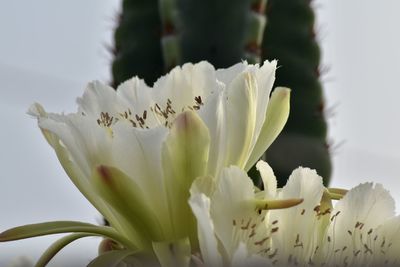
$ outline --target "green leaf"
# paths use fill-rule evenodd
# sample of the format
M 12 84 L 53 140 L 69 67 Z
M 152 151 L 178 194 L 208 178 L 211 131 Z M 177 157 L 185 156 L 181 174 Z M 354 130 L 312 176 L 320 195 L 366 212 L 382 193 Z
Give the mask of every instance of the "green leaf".
M 107 237 L 115 241 L 120 243 L 125 246 L 132 247 L 132 242 L 123 236 L 122 236 L 111 227 L 103 226 L 97 226 L 92 224 L 80 222 L 72 221 L 53 221 L 55 222 L 50 222 L 26 225 L 10 229 L 0 234 L 0 242 L 12 241 L 17 240 L 34 237 L 48 235 L 52 234 L 67 233 L 84 233 L 96 236 L 102 236 Z
M 35 267 L 43 267 L 47 265 L 54 256 L 66 246 L 72 242 L 76 240 L 84 237 L 91 236 L 91 234 L 73 234 L 66 236 L 58 240 L 54 243 L 44 252 L 35 265 Z
M 94 227 L 97 226 L 87 223 L 78 222 L 72 221 L 56 221 L 54 222 L 50 222 L 34 224 L 26 225 L 13 228 L 1 233 L 0 236 L 0 242 L 17 240 L 22 239 L 52 234 L 71 232 L 76 232 L 78 229 Z

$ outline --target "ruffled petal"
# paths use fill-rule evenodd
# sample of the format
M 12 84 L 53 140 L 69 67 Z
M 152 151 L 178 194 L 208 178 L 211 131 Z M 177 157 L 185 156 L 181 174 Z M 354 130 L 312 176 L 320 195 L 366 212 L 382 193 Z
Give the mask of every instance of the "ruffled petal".
M 160 117 L 154 110 L 155 104 L 152 94 L 152 89 L 145 84 L 144 80 L 135 77 L 131 79 L 124 82 L 118 86 L 117 91 L 117 95 L 127 108 L 120 115 L 120 119 L 129 122 L 133 125 L 136 124 L 136 128 L 137 127 L 141 128 L 139 122 L 137 118 L 141 118 L 144 125 L 150 128 L 156 127 L 160 125 L 163 125 L 163 121 Z
M 247 225 L 249 233 L 251 231 L 250 226 L 253 217 L 257 213 L 253 202 L 254 198 L 254 187 L 249 177 L 241 170 L 237 166 L 232 166 L 228 168 L 225 168 L 221 174 L 215 192 L 211 198 L 211 214 L 215 227 L 215 233 L 225 249 L 227 254 L 231 258 L 239 243 L 240 239 L 240 233 L 237 233 L 237 228 L 244 227 Z
M 325 261 L 334 264 L 343 264 L 345 260 L 351 262 L 359 263 L 368 262 L 365 257 L 371 258 L 369 251 L 371 242 L 374 238 L 374 229 L 383 224 L 390 218 L 394 216 L 394 201 L 387 190 L 385 190 L 380 184 L 364 183 L 350 190 L 336 205 L 331 214 L 331 223 L 328 230 L 324 249 Z M 335 251 L 342 251 L 340 257 L 335 255 Z
M 77 98 L 78 110 L 78 114 L 84 114 L 88 116 L 97 117 L 102 113 L 108 113 L 113 116 L 119 113 L 124 111 L 126 108 L 120 100 L 113 88 L 98 81 L 94 81 L 89 83 L 86 88 L 82 97 Z
M 217 80 L 226 85 L 228 85 L 240 74 L 247 70 L 249 65 L 246 61 L 243 61 L 231 66 L 227 68 L 219 69 L 216 70 L 216 76 Z
M 273 248 L 277 252 L 276 255 L 279 264 L 288 264 L 292 261 L 296 261 L 302 263 L 308 263 L 313 254 L 317 244 L 318 231 L 318 218 L 316 215 L 316 211 L 319 207 L 324 188 L 321 177 L 313 170 L 300 167 L 294 171 L 289 178 L 287 183 L 278 194 L 278 199 L 300 198 L 304 199 L 303 203 L 291 208 L 278 210 L 272 210 L 270 213 L 270 222 L 273 228 L 272 240 Z
M 164 108 L 169 98 L 171 105 L 175 112 L 179 113 L 183 110 L 192 109 L 196 110 L 201 109 L 202 104 L 206 102 L 208 97 L 214 93 L 217 93 L 220 87 L 215 77 L 215 70 L 213 66 L 205 61 L 195 64 L 187 63 L 180 67 L 176 67 L 167 74 L 156 81 L 153 87 L 153 97 L 154 101 Z

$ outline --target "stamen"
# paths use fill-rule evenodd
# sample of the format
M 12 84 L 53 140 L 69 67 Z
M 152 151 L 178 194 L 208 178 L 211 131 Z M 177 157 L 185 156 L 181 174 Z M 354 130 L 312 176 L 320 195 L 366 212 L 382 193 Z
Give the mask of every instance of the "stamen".
M 199 105 L 203 105 L 202 99 L 201 96 L 198 96 L 194 98 L 197 104 Z
M 297 198 L 292 198 L 294 199 L 273 200 L 255 200 L 256 208 L 260 210 L 264 210 L 281 209 L 289 208 L 301 204 L 303 201 L 303 199 Z
M 96 120 L 97 124 L 100 126 L 104 127 L 107 131 L 110 136 L 113 137 L 113 131 L 111 128 L 111 126 L 114 124 L 112 123 L 118 121 L 113 119 L 115 118 L 111 116 L 106 112 L 101 112 L 100 114 L 100 118 Z
M 270 237 L 266 237 L 258 241 L 254 242 L 254 244 L 260 246 L 264 244 Z

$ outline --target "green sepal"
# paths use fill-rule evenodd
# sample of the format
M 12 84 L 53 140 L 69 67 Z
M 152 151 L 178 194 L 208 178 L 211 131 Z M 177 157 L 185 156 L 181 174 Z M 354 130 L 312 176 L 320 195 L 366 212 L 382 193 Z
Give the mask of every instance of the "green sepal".
M 100 165 L 93 172 L 92 177 L 93 183 L 99 194 L 111 207 L 131 224 L 131 229 L 126 229 L 125 235 L 128 236 L 138 244 L 139 248 L 143 249 L 147 249 L 151 248 L 150 240 L 163 240 L 162 226 L 159 222 L 152 209 L 147 202 L 143 192 L 135 182 L 134 180 L 129 177 L 124 173 L 115 167 Z
M 192 111 L 185 111 L 176 118 L 172 125 L 170 132 L 165 141 L 162 148 L 162 163 L 166 190 L 168 197 L 170 213 L 173 223 L 173 235 L 163 240 L 175 240 L 189 236 L 193 244 L 197 243 L 196 225 L 195 220 L 188 203 L 190 187 L 194 179 L 200 176 L 204 176 L 207 168 L 210 139 L 209 132 L 207 127 L 196 112 Z
M 264 152 L 272 143 L 276 138 L 282 130 L 288 118 L 290 109 L 290 89 L 282 87 L 275 89 L 272 94 L 267 108 L 266 114 L 265 121 L 262 127 L 259 137 L 246 165 L 245 170 L 247 171 L 257 162 Z
M 111 227 L 103 226 L 97 226 L 92 224 L 80 222 L 72 221 L 55 221 L 53 222 L 48 222 L 35 224 L 31 224 L 17 227 L 10 229 L 0 233 L 0 242 L 4 242 L 17 240 L 46 235 L 64 233 L 83 233 L 94 236 L 102 236 L 107 237 L 116 241 L 120 243 L 125 246 L 131 246 L 131 242 L 129 240 L 122 236 Z

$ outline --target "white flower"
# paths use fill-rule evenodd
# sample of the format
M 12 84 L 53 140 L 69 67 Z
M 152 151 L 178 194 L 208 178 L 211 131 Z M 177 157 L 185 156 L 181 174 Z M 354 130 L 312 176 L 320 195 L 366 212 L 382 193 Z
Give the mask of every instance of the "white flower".
M 273 262 L 268 257 L 272 252 L 268 249 L 271 236 L 278 230 L 274 224 L 268 224 L 264 221 L 269 217 L 265 209 L 286 208 L 301 203 L 302 199 L 290 199 L 275 201 L 270 199 L 272 191 L 268 189 L 264 191 L 256 190 L 251 180 L 244 171 L 235 166 L 224 169 L 220 177 L 216 181 L 210 177 L 197 178 L 191 187 L 191 197 L 189 202 L 197 220 L 201 255 L 205 266 L 209 267 L 230 266 L 246 266 L 250 267 L 257 266 L 272 266 Z M 265 188 L 276 187 L 276 180 L 272 180 L 264 162 L 259 162 L 257 166 L 261 171 L 261 175 Z
M 394 217 L 394 201 L 387 191 L 379 184 L 375 186 L 371 183 L 362 184 L 348 191 L 323 187 L 322 179 L 314 170 L 300 167 L 293 171 L 285 187 L 276 189 L 276 180 L 272 170 L 267 163 L 260 161 L 257 166 L 263 180 L 264 191 L 256 190 L 245 173 L 236 167 L 225 168 L 218 180 L 209 177 L 197 178 L 193 184 L 189 202 L 197 219 L 202 265 L 207 267 L 232 266 L 377 266 L 400 266 L 400 216 Z M 333 209 L 332 200 L 341 198 Z
M 285 187 L 277 191 L 276 199 L 297 198 L 303 198 L 304 202 L 290 209 L 274 210 L 270 211 L 269 220 L 274 222 L 278 230 L 271 240 L 270 248 L 275 254 L 272 258 L 277 266 L 400 266 L 400 217 L 394 217 L 394 202 L 391 196 L 381 185 L 369 183 L 362 184 L 350 190 L 332 208 L 332 199 L 336 199 L 337 192 L 344 193 L 339 190 L 323 188 L 322 179 L 314 170 L 300 167 L 294 170 Z
M 276 62 L 265 62 L 262 66 L 239 63 L 227 69 L 216 70 L 209 63 L 188 64 L 174 69 L 156 82 L 152 88 L 147 86 L 142 79 L 134 78 L 120 85 L 117 90 L 97 82 L 89 83 L 82 98 L 78 98 L 78 113 L 62 115 L 48 113 L 38 104 L 31 106 L 30 113 L 36 117 L 46 139 L 55 150 L 62 165 L 73 182 L 85 196 L 105 217 L 116 231 L 127 238 L 132 249 L 137 248 L 150 251 L 160 242 L 189 238 L 194 250 L 197 243 L 196 224 L 187 201 L 189 197 L 189 189 L 195 177 L 207 175 L 218 177 L 223 167 L 231 165 L 247 170 L 254 164 L 282 129 L 289 112 L 289 89 L 277 88 L 270 98 L 270 93 L 274 79 Z
M 321 252 L 317 254 L 318 261 L 329 266 L 400 266 L 400 216 L 395 217 L 395 207 L 393 198 L 390 195 L 380 184 L 365 183 L 355 187 L 348 192 L 335 206 L 330 215 L 330 222 L 321 247 Z

